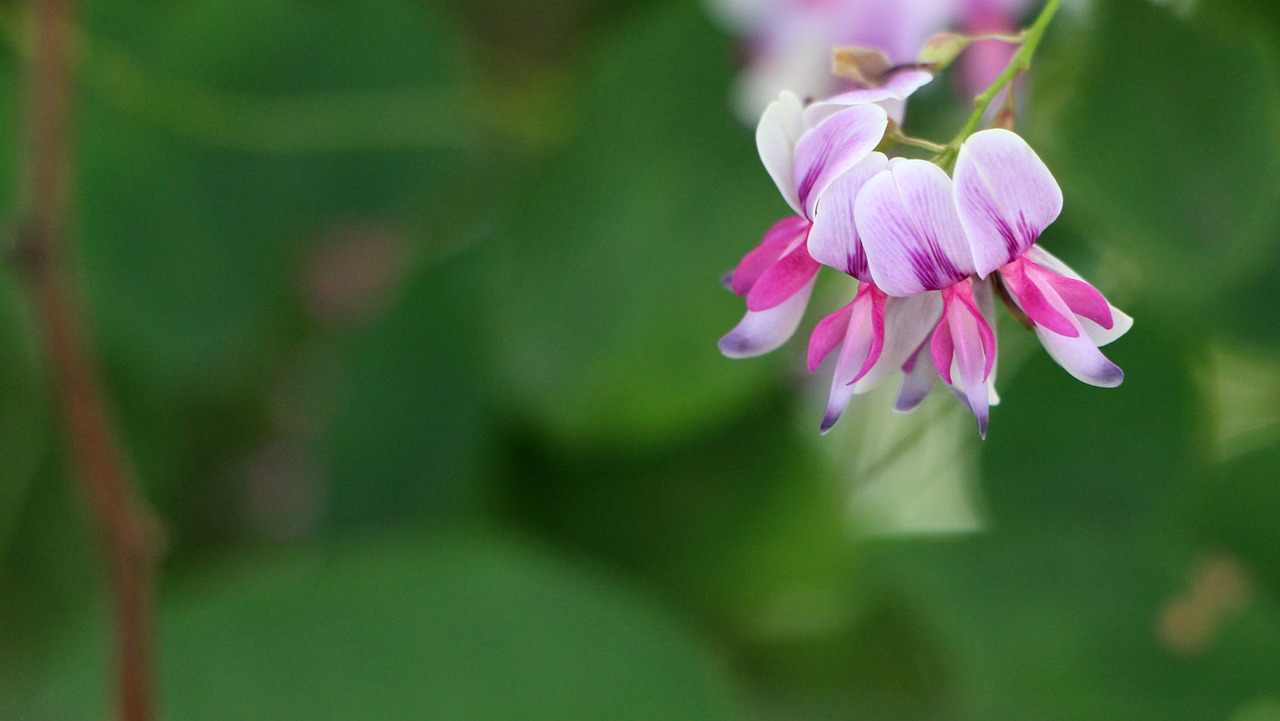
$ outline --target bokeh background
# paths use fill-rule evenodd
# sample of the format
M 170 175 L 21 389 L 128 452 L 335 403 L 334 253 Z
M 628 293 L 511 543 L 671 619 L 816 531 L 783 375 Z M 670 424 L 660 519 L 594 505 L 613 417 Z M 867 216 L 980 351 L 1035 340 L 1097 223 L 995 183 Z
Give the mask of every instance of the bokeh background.
M 1021 127 L 1064 185 L 1067 210 L 1042 240 L 1138 320 L 1108 354 L 1128 372 L 1119 390 L 1096 390 L 1073 381 L 1007 316 L 1001 328 L 1000 404 L 985 442 L 946 394 L 932 396 L 914 417 L 894 416 L 890 396 L 869 395 L 825 438 L 816 434 L 828 378 L 804 373 L 801 338 L 767 358 L 729 362 L 714 347 L 743 309 L 717 281 L 784 210 L 728 97 L 743 51 L 694 0 L 88 0 L 81 4 L 76 230 L 91 324 L 138 473 L 167 530 L 160 596 L 162 710 L 167 719 L 688 719 L 709 720 L 978 719 L 1277 721 L 1280 711 L 1280 8 L 1270 0 L 1102 0 L 1069 6 L 1051 27 L 1023 101 Z M 0 719 L 103 719 L 111 706 L 108 614 L 102 558 L 71 478 L 23 285 L 11 269 L 0 277 Z M 2 3 L 0 198 L 13 219 L 24 158 L 24 6 Z M 914 101 L 908 123 L 919 135 L 950 138 L 966 104 L 943 78 Z M 848 289 L 830 277 L 821 284 L 807 325 L 844 302 Z

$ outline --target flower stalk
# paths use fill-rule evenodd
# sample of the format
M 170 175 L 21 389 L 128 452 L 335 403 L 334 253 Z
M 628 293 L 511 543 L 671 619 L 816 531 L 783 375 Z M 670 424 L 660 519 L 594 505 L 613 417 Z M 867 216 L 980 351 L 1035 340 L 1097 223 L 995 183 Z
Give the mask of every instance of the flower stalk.
M 1060 8 L 1063 0 L 1049 0 L 1032 25 L 1023 31 L 1021 45 L 1004 69 L 988 87 L 975 97 L 973 110 L 960 130 L 934 162 L 947 171 L 953 167 L 961 144 L 978 129 L 990 106 L 1003 90 L 1020 74 L 1029 69 L 1039 44 L 1048 26 Z
M 29 84 L 29 142 L 26 190 L 29 206 L 13 251 L 13 261 L 27 282 L 50 371 L 73 468 L 95 521 L 109 571 L 117 647 L 118 717 L 126 721 L 149 721 L 154 718 L 152 605 L 159 527 L 137 490 L 130 461 L 116 434 L 112 409 L 96 368 L 91 342 L 85 332 L 79 292 L 70 257 L 70 229 L 73 158 L 71 135 L 74 101 L 74 0 L 36 0 L 32 17 L 34 38 Z

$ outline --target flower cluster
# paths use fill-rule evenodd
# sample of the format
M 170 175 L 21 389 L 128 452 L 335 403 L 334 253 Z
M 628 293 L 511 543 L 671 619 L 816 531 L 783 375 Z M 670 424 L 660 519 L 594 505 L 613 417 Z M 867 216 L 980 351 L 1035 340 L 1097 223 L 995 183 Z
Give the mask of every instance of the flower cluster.
M 1008 33 L 1016 30 L 1016 21 L 1030 3 L 1023 0 L 707 0 L 711 10 L 729 30 L 745 39 L 746 67 L 737 89 L 739 110 L 745 118 L 754 119 L 784 87 L 804 97 L 825 97 L 841 90 L 840 80 L 829 73 L 830 47 L 852 45 L 881 48 L 893 64 L 913 63 L 916 52 L 932 34 L 954 26 L 974 35 Z M 960 74 L 966 90 L 975 93 L 994 79 L 1010 58 L 1010 46 L 996 41 L 979 44 L 968 56 Z
M 1050 171 L 1024 140 L 1009 130 L 991 129 L 973 133 L 960 145 L 951 176 L 932 161 L 889 157 L 876 151 L 889 124 L 885 110 L 876 102 L 906 95 L 928 79 L 928 74 L 914 69 L 887 80 L 883 87 L 851 92 L 805 107 L 795 95 L 785 92 L 763 113 L 756 135 L 762 161 L 796 215 L 776 223 L 728 277 L 730 289 L 746 298 L 747 314 L 719 345 L 728 357 L 750 357 L 774 350 L 796 332 L 823 264 L 860 281 L 852 302 L 817 323 L 808 346 L 808 365 L 811 373 L 838 348 L 828 405 L 821 429 L 825 432 L 840 418 L 852 395 L 866 391 L 902 371 L 899 411 L 914 410 L 940 378 L 974 415 L 984 437 L 994 393 L 996 359 L 995 298 L 999 293 L 1028 321 L 1051 356 L 1075 378 L 1095 386 L 1114 387 L 1124 374 L 1097 349 L 1125 333 L 1133 322 L 1073 271 L 1034 243 L 1062 210 L 1063 196 Z

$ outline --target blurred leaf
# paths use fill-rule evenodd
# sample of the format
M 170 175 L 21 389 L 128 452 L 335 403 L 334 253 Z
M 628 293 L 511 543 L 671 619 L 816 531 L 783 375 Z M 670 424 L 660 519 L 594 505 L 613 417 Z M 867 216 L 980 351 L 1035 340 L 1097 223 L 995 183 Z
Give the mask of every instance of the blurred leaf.
M 1229 551 L 1239 556 L 1250 568 L 1272 598 L 1280 597 L 1280 535 L 1276 534 L 1275 520 L 1280 512 L 1280 445 L 1274 444 L 1224 462 L 1200 479 L 1184 498 L 1182 527 L 1190 529 L 1201 543 Z
M 741 718 L 721 667 L 689 629 L 660 608 L 612 580 L 549 555 L 509 543 L 455 540 L 418 544 L 378 544 L 311 557 L 294 557 L 242 567 L 236 573 L 205 577 L 167 609 L 161 634 L 164 717 L 179 719 L 426 719 L 445 721 L 508 719 L 715 720 Z M 80 663 L 60 686 L 18 718 L 101 718 L 106 703 L 99 665 Z
M 850 622 L 847 604 L 851 545 L 847 539 L 838 491 L 815 448 L 798 440 L 781 397 L 744 412 L 743 418 L 716 433 L 701 435 L 660 454 L 566 453 L 534 445 L 533 438 L 518 439 L 511 452 L 505 512 L 555 541 L 605 558 L 652 581 L 734 636 L 810 635 Z
M 502 270 L 495 288 L 497 331 L 511 399 L 566 441 L 653 445 L 703 427 L 744 407 L 755 381 L 772 370 L 776 361 L 727 361 L 715 344 L 739 319 L 744 305 L 720 286 L 717 278 L 755 244 L 770 222 L 787 211 L 757 160 L 750 132 L 731 122 L 725 99 L 730 82 L 729 45 L 710 26 L 695 3 L 661 5 L 639 15 L 602 43 L 600 60 L 588 83 L 577 124 L 581 128 L 533 179 L 502 228 Z
M 343 353 L 347 364 L 335 418 L 324 449 L 332 468 L 330 516 L 340 526 L 418 516 L 440 518 L 473 496 L 478 464 L 484 457 L 487 390 L 477 328 L 484 298 L 474 280 L 485 257 L 472 253 L 420 272 L 387 318 L 351 339 Z
M 331 106 L 341 105 L 341 93 L 411 87 L 454 92 L 459 64 L 445 23 L 420 4 L 390 0 L 313 4 L 276 0 L 272 2 L 197 2 L 161 9 L 149 2 L 96 7 L 88 22 L 90 38 L 105 37 L 125 54 L 136 53 L 133 64 L 108 63 L 89 72 L 135 72 L 182 78 L 140 95 L 130 90 L 139 79 L 107 77 L 91 83 L 85 104 L 80 174 L 87 279 L 107 351 L 154 374 L 153 381 L 189 391 L 231 385 L 243 374 L 263 371 L 263 360 L 281 352 L 284 301 L 293 289 L 284 284 L 302 242 L 342 218 L 401 212 L 428 197 L 452 201 L 454 193 L 434 191 L 437 185 L 455 186 L 463 162 L 457 150 L 413 147 L 391 154 L 374 138 L 370 147 L 351 146 L 341 126 L 332 148 L 319 144 L 304 152 L 273 154 L 272 149 L 290 150 L 296 136 L 326 131 Z M 267 128 L 251 123 L 225 132 L 276 133 L 245 145 L 265 154 L 219 149 L 227 137 L 194 135 L 185 122 L 206 123 L 217 112 L 180 94 L 189 85 L 216 93 L 241 93 L 250 105 L 289 100 Z M 391 102 L 366 108 L 357 118 L 413 112 Z M 156 118 L 146 115 L 162 105 L 170 115 Z
M 1138 307 L 1134 330 L 1106 350 L 1126 372 L 1125 384 L 1114 390 L 1093 389 L 1073 381 L 1043 353 L 1036 353 L 1001 389 L 1003 400 L 983 450 L 983 475 L 993 526 L 992 531 L 949 541 L 876 543 L 872 547 L 879 596 L 914 598 L 934 630 L 934 642 L 947 648 L 959 695 L 960 718 L 1132 719 L 1141 717 L 1191 720 L 1224 716 L 1233 708 L 1267 689 L 1280 670 L 1280 616 L 1267 606 L 1225 625 L 1208 646 L 1187 657 L 1166 646 L 1159 635 L 1160 615 L 1180 590 L 1175 569 L 1185 561 L 1188 543 L 1168 524 L 1172 498 L 1185 490 L 1204 467 L 1197 438 L 1202 429 L 1182 331 L 1155 309 Z
M 1126 0 L 1099 0 L 1090 42 L 1060 42 L 1057 67 L 1071 69 L 1044 87 L 1033 125 L 1038 145 L 1063 184 L 1070 218 L 1085 219 L 1098 243 L 1135 258 L 1147 288 L 1171 301 L 1195 303 L 1248 270 L 1268 249 L 1276 227 L 1280 181 L 1280 125 L 1276 74 L 1265 50 L 1244 38 L 1223 36 L 1205 23 L 1190 23 L 1151 3 Z

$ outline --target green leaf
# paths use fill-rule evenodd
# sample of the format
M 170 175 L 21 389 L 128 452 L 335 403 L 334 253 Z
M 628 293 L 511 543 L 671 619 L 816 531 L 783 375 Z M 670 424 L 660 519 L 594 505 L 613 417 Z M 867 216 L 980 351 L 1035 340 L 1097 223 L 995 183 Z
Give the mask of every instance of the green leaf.
M 457 106 L 459 59 L 446 22 L 423 5 L 392 0 L 314 4 L 277 0 L 270 2 L 196 2 L 162 10 L 147 2 L 97 7 L 86 23 L 85 97 L 78 172 L 86 278 L 106 352 L 112 361 L 142 367 L 152 381 L 174 392 L 226 388 L 255 373 L 288 341 L 286 310 L 298 256 L 307 242 L 343 220 L 401 214 L 431 198 L 449 200 L 466 162 L 452 135 L 427 144 L 413 130 L 439 122 L 438 105 Z
M 420 272 L 385 319 L 347 341 L 341 354 L 344 365 L 335 415 L 323 449 L 331 470 L 329 501 L 331 521 L 340 526 L 415 517 L 441 518 L 474 498 L 479 465 L 485 456 L 487 391 L 480 337 L 474 331 L 476 308 L 484 299 L 474 279 L 484 258 L 473 253 Z
M 614 579 L 518 544 L 477 539 L 367 544 L 359 548 L 259 562 L 189 583 L 187 592 L 170 594 L 160 633 L 163 717 L 179 719 L 376 719 L 491 720 L 496 719 L 707 720 L 742 718 L 722 666 L 686 625 Z M 99 663 L 78 664 L 67 678 L 17 719 L 101 717 L 107 705 Z
M 1275 69 L 1268 50 L 1248 38 L 1221 35 L 1210 24 L 1185 21 L 1152 3 L 1106 0 L 1097 3 L 1088 42 L 1057 42 L 1059 77 L 1036 75 L 1043 83 L 1029 126 L 1041 151 L 1064 187 L 1067 218 L 1084 223 L 1097 245 L 1135 263 L 1134 277 L 1148 290 L 1174 302 L 1195 303 L 1244 274 L 1270 250 L 1279 208 L 1275 192 L 1280 180 L 1280 106 Z
M 500 232 L 501 271 L 495 279 L 495 318 L 511 401 L 552 430 L 563 442 L 656 445 L 704 427 L 746 405 L 761 379 L 775 367 L 770 361 L 728 361 L 719 354 L 715 342 L 734 325 L 745 310 L 741 301 L 724 290 L 717 281 L 787 209 L 758 162 L 749 130 L 734 125 L 725 102 L 731 79 L 729 44 L 709 24 L 695 3 L 658 6 L 635 18 L 603 43 L 604 52 L 588 81 L 572 137 L 534 177 Z

